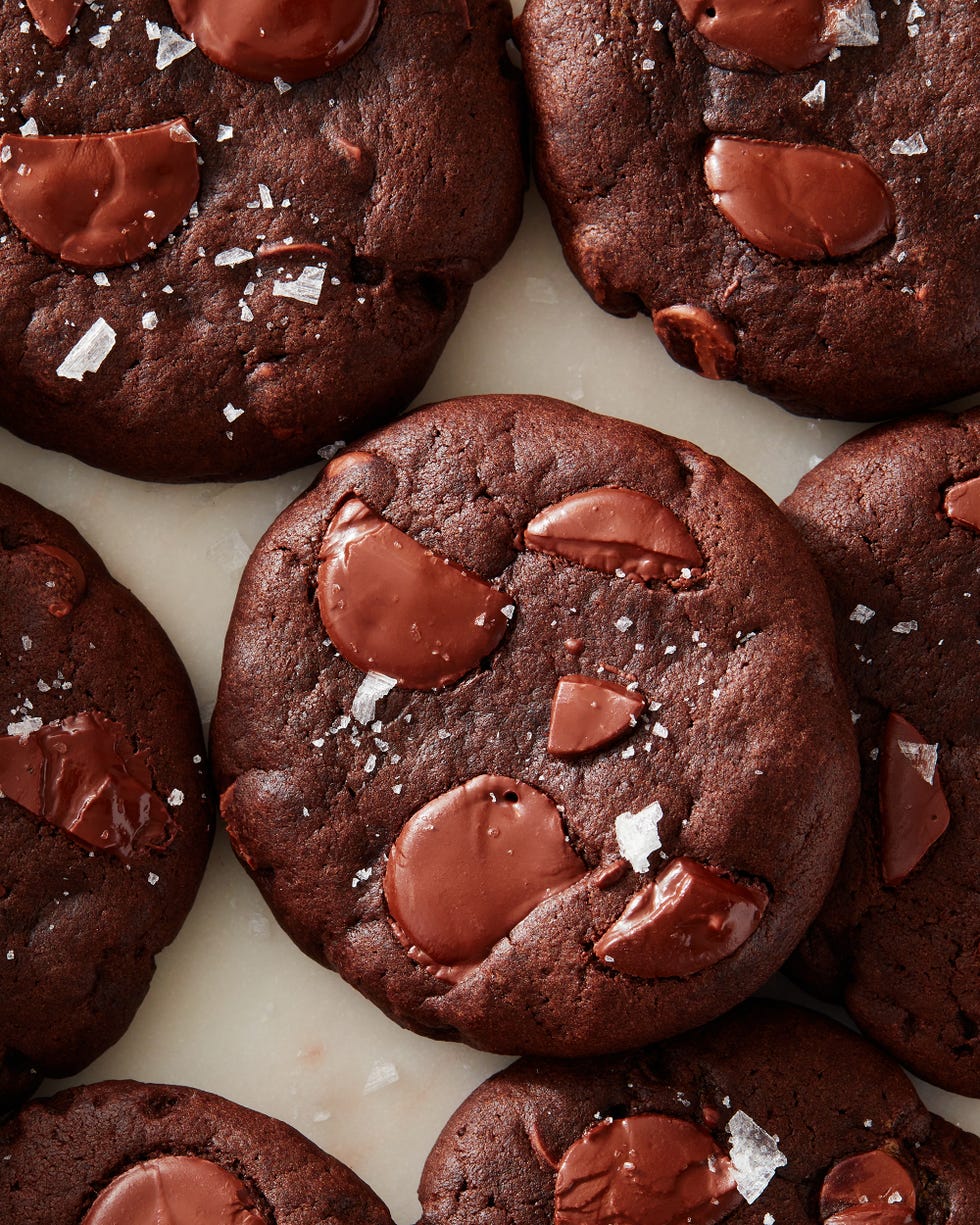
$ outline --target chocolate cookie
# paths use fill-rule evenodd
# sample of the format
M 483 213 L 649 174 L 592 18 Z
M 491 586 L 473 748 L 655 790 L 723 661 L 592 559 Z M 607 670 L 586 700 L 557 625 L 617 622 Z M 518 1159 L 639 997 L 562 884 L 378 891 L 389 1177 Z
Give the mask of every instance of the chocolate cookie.
M 0 681 L 6 718 L 0 728 L 0 1112 L 26 1094 L 41 1075 L 73 1075 L 121 1037 L 150 985 L 155 954 L 174 939 L 197 891 L 211 840 L 211 808 L 204 771 L 202 738 L 194 696 L 182 665 L 159 626 L 137 600 L 110 577 L 97 555 L 65 521 L 10 490 L 0 486 Z
M 518 30 L 536 130 L 536 174 L 570 266 L 600 306 L 616 315 L 648 314 L 671 358 L 710 379 L 737 379 L 796 413 L 861 420 L 893 416 L 980 388 L 980 242 L 978 238 L 979 147 L 974 135 L 980 116 L 976 76 L 980 47 L 975 11 L 970 1 L 873 9 L 867 0 L 784 0 L 777 6 L 756 0 L 629 0 L 612 8 L 592 0 L 529 0 Z
M 751 993 L 784 960 L 819 906 L 836 869 L 856 792 L 853 735 L 836 668 L 823 586 L 799 540 L 765 496 L 721 461 L 649 430 L 536 397 L 486 396 L 436 405 L 363 439 L 274 523 L 248 564 L 231 622 L 213 731 L 215 766 L 231 840 L 285 929 L 307 953 L 335 969 L 404 1026 L 498 1051 L 572 1054 L 622 1048 L 698 1025 Z
M 523 1060 L 478 1087 L 449 1121 L 426 1163 L 420 1186 L 423 1225 L 472 1225 L 476 1222 L 519 1221 L 523 1225 L 682 1225 L 956 1225 L 973 1225 L 980 1214 L 980 1141 L 928 1112 L 899 1068 L 852 1033 L 803 1009 L 754 1001 L 704 1029 L 656 1048 L 614 1059 L 573 1064 Z
M 980 748 L 976 697 L 980 674 L 980 410 L 954 418 L 938 415 L 868 432 L 847 443 L 805 477 L 784 507 L 813 550 L 831 593 L 842 663 L 850 688 L 862 763 L 862 799 L 839 879 L 794 962 L 795 972 L 818 993 L 843 1000 L 863 1029 L 921 1076 L 957 1092 L 980 1096 Z
M 506 54 L 511 12 L 503 0 L 436 0 L 422 8 L 408 0 L 357 0 L 313 5 L 267 0 L 156 0 L 114 12 L 68 2 L 2 0 L 0 32 L 0 93 L 5 101 L 0 148 L 0 279 L 5 307 L 0 325 L 0 423 L 27 439 L 131 476 L 160 480 L 262 477 L 315 459 L 317 449 L 402 410 L 424 384 L 465 305 L 471 287 L 502 255 L 519 222 L 524 181 L 517 80 Z
M 389 1213 L 374 1193 L 343 1164 L 326 1154 L 288 1125 L 196 1089 L 121 1081 L 100 1083 L 71 1090 L 28 1106 L 0 1132 L 0 1217 L 9 1225 L 177 1225 L 205 1221 L 217 1225 L 391 1225 Z

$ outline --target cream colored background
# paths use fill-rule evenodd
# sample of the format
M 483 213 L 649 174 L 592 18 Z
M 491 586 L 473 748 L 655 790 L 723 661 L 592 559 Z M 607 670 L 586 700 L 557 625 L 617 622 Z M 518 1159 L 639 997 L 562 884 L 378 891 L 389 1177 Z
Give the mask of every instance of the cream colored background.
M 281 933 L 220 833 L 201 893 L 182 935 L 162 957 L 148 998 L 124 1039 L 79 1079 L 126 1077 L 196 1085 L 284 1119 L 354 1168 L 385 1199 L 400 1225 L 416 1219 L 415 1188 L 425 1155 L 450 1113 L 472 1088 L 507 1061 L 403 1033 L 331 973 L 305 958 Z M 706 382 L 674 365 L 659 348 L 648 320 L 616 321 L 594 306 L 568 272 L 540 201 L 531 195 L 524 227 L 504 261 L 474 292 L 469 309 L 419 403 L 476 392 L 539 392 L 681 435 L 726 459 L 777 499 L 788 493 L 802 474 L 857 428 L 796 418 L 733 384 Z M 275 515 L 309 483 L 316 467 L 253 485 L 170 487 L 141 484 L 98 472 L 64 456 L 43 452 L 0 432 L 0 479 L 69 518 L 101 554 L 115 576 L 133 589 L 160 620 L 188 665 L 206 721 L 214 704 L 224 634 L 244 560 Z M 926 1089 L 929 1104 L 949 1118 L 980 1133 L 980 1104 Z

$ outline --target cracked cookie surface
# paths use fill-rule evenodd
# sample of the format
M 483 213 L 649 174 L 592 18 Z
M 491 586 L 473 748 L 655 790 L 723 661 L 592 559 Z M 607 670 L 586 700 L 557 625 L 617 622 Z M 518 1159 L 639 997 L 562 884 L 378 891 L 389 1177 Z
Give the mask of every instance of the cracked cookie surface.
M 233 844 L 284 928 L 307 954 L 336 969 L 404 1026 L 494 1050 L 570 1054 L 627 1047 L 698 1024 L 744 998 L 782 962 L 818 907 L 836 869 L 856 791 L 853 735 L 835 664 L 824 592 L 800 541 L 765 496 L 721 461 L 644 428 L 536 397 L 484 396 L 433 406 L 364 438 L 330 463 L 319 481 L 272 525 L 247 566 L 230 627 L 212 733 L 215 771 Z

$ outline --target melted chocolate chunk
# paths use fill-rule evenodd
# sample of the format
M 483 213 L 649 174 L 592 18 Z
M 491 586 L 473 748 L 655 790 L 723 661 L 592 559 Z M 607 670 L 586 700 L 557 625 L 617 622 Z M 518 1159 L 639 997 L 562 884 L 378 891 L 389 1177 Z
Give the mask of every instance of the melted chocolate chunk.
M 731 379 L 736 375 L 736 341 L 734 333 L 729 325 L 703 308 L 682 304 L 659 310 L 653 318 L 655 332 L 673 360 L 684 367 L 712 380 Z
M 665 1115 L 643 1114 L 598 1124 L 567 1150 L 558 1169 L 555 1194 L 555 1225 L 665 1225 L 717 1225 L 742 1202 L 730 1159 L 707 1132 L 683 1119 Z
M 834 41 L 824 36 L 825 19 L 822 0 L 677 0 L 678 7 L 688 22 L 706 39 L 724 48 L 744 53 L 781 72 L 791 72 L 822 60 L 834 46 Z
M 915 1185 L 907 1169 L 891 1154 L 881 1149 L 849 1157 L 836 1164 L 828 1173 L 821 1188 L 820 1203 L 821 1216 L 826 1225 L 900 1225 L 914 1225 L 916 1202 Z
M 731 955 L 755 932 L 768 904 L 768 896 L 762 888 L 735 882 L 688 858 L 679 858 L 670 863 L 653 882 L 636 894 L 616 921 L 593 947 L 596 957 L 610 968 L 639 977 L 686 977 Z
M 893 712 L 887 720 L 880 757 L 879 798 L 881 819 L 883 876 L 887 885 L 898 885 L 913 871 L 933 844 L 948 829 L 950 814 L 937 766 L 938 746 L 930 743 L 911 723 Z
M 980 532 L 980 476 L 952 485 L 947 491 L 944 500 L 944 510 L 949 519 L 957 524 Z
M 169 0 L 177 21 L 207 57 L 217 64 L 247 78 L 272 82 L 277 76 L 293 83 L 323 75 L 350 59 L 365 45 L 376 24 L 380 6 L 379 0 L 232 0 Z
M 678 579 L 686 569 L 697 575 L 705 563 L 691 534 L 675 514 L 653 498 L 637 491 L 608 486 L 574 494 L 545 509 L 528 524 L 524 533 L 524 544 L 530 550 L 558 556 L 596 570 L 613 574 L 618 570 L 639 582 Z
M 68 39 L 72 24 L 82 6 L 83 0 L 27 0 L 27 6 L 41 32 L 50 43 L 56 47 L 63 45 Z
M 705 155 L 705 178 L 716 207 L 749 243 L 784 259 L 810 261 L 854 255 L 893 231 L 896 222 L 893 203 L 886 185 L 862 156 L 820 145 L 805 145 L 728 136 L 712 138 Z
M 40 819 L 64 830 L 89 850 L 109 852 L 125 862 L 143 847 L 163 848 L 170 839 L 170 818 L 164 803 L 153 793 L 151 777 L 144 758 L 133 751 L 124 728 L 97 712 L 83 712 L 26 734 L 0 736 L 0 792 Z
M 509 622 L 503 611 L 512 601 L 508 595 L 424 547 L 383 519 L 361 500 L 353 496 L 343 503 L 331 520 L 319 551 L 318 600 L 323 625 L 340 654 L 359 669 L 381 673 L 408 689 L 437 689 L 452 683 L 477 666 L 502 641 Z
M 236 1176 L 213 1162 L 192 1156 L 162 1156 L 127 1168 L 102 1190 L 83 1219 L 82 1225 L 156 1225 L 194 1225 L 200 1221 L 211 1225 L 268 1225 L 265 1216 L 257 1210 L 253 1196 Z
M 586 676 L 574 675 L 561 678 L 553 696 L 547 751 L 558 757 L 572 757 L 602 748 L 617 740 L 634 726 L 646 705 L 645 699 L 622 685 Z
M 49 560 L 34 567 L 39 581 L 45 583 L 42 597 L 46 602 L 47 610 L 52 616 L 60 618 L 71 613 L 83 597 L 87 588 L 86 576 L 78 560 L 66 551 L 56 546 L 40 543 L 20 547 L 17 553 L 28 552 L 39 553 Z
M 393 846 L 384 878 L 384 893 L 397 936 L 412 957 L 432 973 L 449 982 L 457 982 L 478 965 L 501 939 L 546 899 L 563 890 L 585 875 L 586 869 L 566 840 L 560 813 L 550 799 L 535 788 L 507 777 L 482 775 L 425 804 L 405 825 Z
M 70 136 L 21 136 L 6 134 L 0 141 L 0 203 L 19 230 L 42 252 L 83 268 L 106 268 L 139 260 L 176 229 L 193 205 L 199 186 L 197 147 L 186 120 L 180 119 L 128 132 Z

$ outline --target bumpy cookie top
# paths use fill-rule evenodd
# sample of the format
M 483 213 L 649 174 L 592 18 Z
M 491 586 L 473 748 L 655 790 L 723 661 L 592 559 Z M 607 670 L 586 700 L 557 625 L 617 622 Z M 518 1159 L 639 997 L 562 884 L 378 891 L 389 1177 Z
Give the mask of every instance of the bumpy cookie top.
M 422 385 L 464 306 L 470 286 L 499 258 L 518 224 L 523 184 L 516 75 L 505 56 L 510 11 L 498 0 L 443 0 L 421 7 L 405 0 L 346 0 L 342 3 L 180 0 L 119 8 L 5 0 L 0 8 L 0 284 L 7 307 L 0 325 L 0 422 L 26 438 L 130 475 L 167 480 L 264 476 L 313 459 L 319 448 L 403 408 Z
M 682 1225 L 971 1225 L 980 1210 L 980 1140 L 929 1114 L 900 1070 L 886 1057 L 846 1029 L 801 1009 L 754 1001 L 688 1037 L 621 1058 L 562 1064 L 522 1060 L 476 1089 L 448 1123 L 427 1161 L 421 1182 L 422 1225 L 469 1225 L 495 1217 L 528 1225 Z
M 710 378 L 736 378 L 795 412 L 869 420 L 952 399 L 980 387 L 980 243 L 977 239 L 980 155 L 974 135 L 980 116 L 975 69 L 980 50 L 971 0 L 876 9 L 865 0 L 659 0 L 608 7 L 590 0 L 529 0 L 518 34 L 536 122 L 536 174 L 572 269 L 601 306 L 617 314 L 647 312 L 672 358 Z
M 839 881 L 794 963 L 807 981 L 822 991 L 844 999 L 860 1025 L 919 1074 L 958 1092 L 980 1095 L 980 897 L 980 834 L 977 824 L 980 766 L 976 695 L 980 666 L 980 411 L 953 418 L 938 415 L 871 431 L 847 443 L 805 477 L 784 507 L 811 547 L 831 592 L 843 668 L 851 691 L 862 762 L 862 801 Z
M 148 988 L 155 954 L 175 937 L 197 890 L 210 842 L 211 814 L 196 703 L 183 667 L 159 626 L 131 594 L 111 579 L 98 557 L 66 522 L 11 490 L 0 487 L 0 680 L 6 717 L 0 731 L 0 1107 L 15 1100 L 39 1074 L 74 1074 L 120 1037 Z
M 246 571 L 229 634 L 212 737 L 223 812 L 239 854 L 291 936 L 409 1027 L 500 1051 L 578 1052 L 620 1048 L 695 1025 L 744 997 L 781 962 L 829 887 L 855 795 L 853 737 L 836 673 L 823 588 L 797 538 L 765 496 L 721 462 L 688 444 L 534 397 L 480 397 L 434 406 L 357 442 L 266 533 Z

